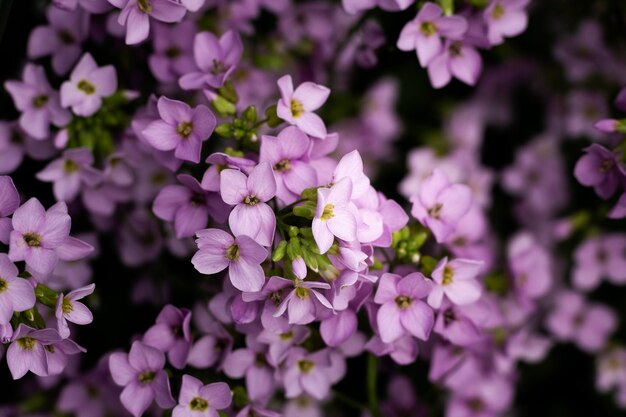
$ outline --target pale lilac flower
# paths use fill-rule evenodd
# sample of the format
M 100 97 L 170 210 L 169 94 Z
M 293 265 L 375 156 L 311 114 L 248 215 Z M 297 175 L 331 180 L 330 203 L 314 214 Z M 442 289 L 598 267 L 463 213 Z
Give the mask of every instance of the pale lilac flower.
M 481 340 L 484 336 L 480 328 L 471 315 L 471 311 L 454 305 L 448 301 L 444 301 L 440 307 L 437 315 L 433 331 L 446 340 L 457 346 L 468 346 L 476 343 Z
M 114 65 L 109 65 L 101 67 L 98 66 L 91 54 L 85 53 L 71 73 L 69 81 L 64 82 L 61 86 L 60 93 L 61 103 L 62 107 L 67 108 L 71 107 L 73 113 L 79 116 L 88 117 L 96 113 L 102 105 L 102 99 L 113 95 L 117 89 L 117 77 Z
M 614 388 L 622 386 L 626 383 L 626 350 L 622 347 L 612 347 L 607 352 L 603 352 L 597 359 L 597 367 L 596 386 L 600 392 L 607 392 Z
M 531 0 L 492 0 L 490 4 L 484 9 L 484 19 L 487 24 L 487 35 L 491 45 L 498 45 L 503 43 L 505 37 L 513 37 L 518 35 L 525 31 L 528 23 L 528 17 L 525 8 Z
M 18 278 L 19 269 L 11 262 L 6 254 L 0 252 L 0 325 L 8 325 L 14 312 L 21 312 L 32 308 L 35 304 L 35 295 L 33 286 L 26 279 Z
M 41 275 L 47 275 L 53 271 L 59 259 L 64 260 L 77 260 L 85 256 L 94 249 L 91 245 L 69 236 L 71 219 L 67 212 L 67 206 L 63 203 L 58 203 L 46 211 L 37 198 L 32 198 L 15 211 L 12 218 L 12 224 L 14 229 L 11 233 L 10 238 L 9 258 L 13 261 L 25 261 L 28 268 Z
M 220 382 L 205 385 L 198 379 L 189 375 L 183 375 L 181 390 L 179 396 L 179 403 L 173 410 L 172 417 L 218 417 L 218 411 L 228 408 L 232 401 L 232 394 L 230 389 L 226 383 Z
M 210 165 L 203 175 L 201 183 L 202 188 L 209 191 L 219 192 L 220 188 L 220 177 L 221 171 L 226 168 L 230 168 L 237 169 L 247 174 L 258 164 L 254 161 L 243 157 L 235 157 L 219 151 L 208 156 L 205 162 Z
M 154 25 L 153 41 L 154 53 L 149 57 L 148 62 L 150 68 L 153 74 L 160 82 L 171 83 L 175 81 L 181 76 L 194 70 L 195 66 L 193 55 L 193 39 L 196 32 L 196 26 L 194 22 L 190 20 L 186 20 L 174 26 L 162 24 Z
M 260 291 L 265 282 L 265 275 L 261 263 L 267 259 L 268 251 L 247 235 L 241 235 L 234 238 L 228 233 L 218 229 L 198 230 L 196 242 L 199 250 L 192 258 L 192 263 L 199 272 L 209 275 L 214 274 L 228 268 L 230 280 L 234 287 L 241 291 L 252 292 Z
M 63 75 L 67 72 L 80 56 L 81 50 L 81 45 L 87 37 L 89 28 L 89 14 L 82 10 L 66 11 L 59 8 L 50 6 L 46 14 L 49 25 L 39 26 L 33 29 L 29 37 L 27 50 L 29 59 L 36 59 L 45 56 L 52 55 L 52 67 L 55 73 L 59 75 Z
M 608 218 L 615 219 L 620 219 L 626 217 L 626 192 L 624 192 L 619 198 L 615 205 L 607 215 Z
M 246 382 L 246 390 L 249 397 L 253 402 L 265 403 L 271 396 L 275 388 L 274 375 L 274 368 L 268 364 L 266 356 L 267 347 L 255 342 L 253 343 L 248 343 L 249 347 L 235 350 L 230 353 L 226 358 L 224 362 L 224 373 L 230 378 L 236 379 L 245 377 Z
M 222 170 L 220 177 L 220 192 L 224 202 L 234 207 L 229 217 L 229 225 L 234 236 L 247 235 L 263 246 L 269 246 L 273 243 L 276 224 L 275 214 L 267 202 L 275 196 L 277 188 L 275 178 L 270 164 L 266 162 L 260 162 L 247 176 L 240 171 L 232 169 Z
M 385 273 L 379 280 L 378 288 L 373 302 L 381 305 L 376 317 L 379 332 L 381 339 L 384 343 L 391 343 L 407 333 L 423 340 L 427 340 L 434 325 L 434 316 L 433 311 L 422 299 L 428 296 L 432 288 L 432 283 L 420 273 L 412 273 L 404 277 L 395 274 Z
M 70 336 L 70 330 L 68 325 L 68 321 L 80 325 L 87 325 L 93 321 L 93 316 L 89 308 L 82 303 L 77 301 L 93 293 L 96 284 L 90 284 L 90 285 L 71 291 L 67 295 L 59 294 L 55 311 L 59 333 L 64 339 Z
M 356 239 L 356 229 L 357 225 L 355 217 L 350 207 L 350 201 L 352 194 L 352 181 L 348 178 L 344 178 L 329 189 L 323 188 L 318 188 L 318 197 L 316 214 L 312 223 L 312 229 L 314 237 L 319 249 L 320 253 L 324 254 L 329 250 L 334 241 L 334 236 L 350 243 Z
M 619 184 L 623 183 L 626 176 L 626 166 L 619 160 L 619 156 L 599 144 L 593 144 L 585 149 L 585 155 L 580 158 L 576 164 L 574 174 L 577 180 L 582 184 L 586 186 L 593 187 L 595 191 L 601 198 L 606 199 L 612 196 L 615 192 Z
M 277 113 L 279 117 L 290 124 L 298 127 L 305 133 L 316 138 L 324 139 L 327 135 L 325 124 L 319 116 L 313 112 L 321 107 L 329 97 L 330 89 L 324 86 L 310 82 L 303 83 L 294 90 L 292 79 L 290 75 L 285 75 L 278 80 L 278 84 L 281 94 L 281 98 L 278 102 L 277 107 Z
M 305 394 L 319 400 L 325 399 L 329 394 L 332 383 L 331 376 L 331 361 L 327 350 L 323 350 L 312 353 L 307 352 L 301 348 L 293 348 L 289 353 L 285 365 L 286 369 L 284 374 L 283 381 L 285 388 L 285 396 L 288 398 L 295 398 Z
M 459 220 L 470 210 L 472 202 L 472 193 L 468 186 L 461 184 L 452 184 L 444 173 L 437 169 L 423 181 L 418 194 L 410 198 L 413 205 L 411 214 L 425 226 L 431 230 L 439 243 L 445 242 L 454 231 Z
M 430 61 L 428 68 L 428 73 L 431 83 L 434 88 L 441 88 L 447 85 L 451 80 L 453 76 L 468 85 L 475 85 L 482 70 L 482 59 L 480 54 L 475 47 L 467 43 L 460 41 L 449 41 L 445 43 L 442 53 Z
M 117 22 L 122 26 L 126 26 L 126 44 L 130 45 L 142 42 L 148 38 L 150 29 L 150 17 L 162 22 L 171 23 L 180 21 L 186 13 L 185 7 L 179 3 L 171 0 L 107 0 L 115 7 L 122 10 L 118 17 Z
M 11 177 L 7 176 L 0 176 L 0 243 L 9 244 L 10 238 L 10 233 L 12 230 L 12 220 L 7 217 L 14 213 L 19 206 L 20 202 L 20 197 Z
M 7 351 L 7 363 L 12 376 L 14 380 L 21 378 L 29 371 L 39 376 L 47 376 L 50 374 L 49 363 L 49 352 L 46 347 L 62 340 L 57 331 L 52 329 L 46 329 L 36 330 L 21 323 L 13 335 L 12 342 Z
M 476 279 L 477 276 L 483 267 L 483 262 L 467 259 L 455 259 L 449 262 L 446 256 L 438 264 L 432 273 L 432 277 L 435 284 L 432 289 L 428 297 L 428 304 L 434 308 L 439 308 L 443 300 L 444 296 L 453 303 L 459 305 L 471 304 L 480 298 L 482 291 L 481 286 Z
M 218 88 L 223 85 L 239 63 L 243 50 L 243 46 L 240 35 L 237 32 L 229 31 L 222 35 L 219 39 L 213 34 L 209 32 L 205 32 L 197 33 L 194 40 L 193 47 L 195 63 L 199 70 L 190 72 L 182 76 L 179 80 L 179 84 L 182 88 L 187 90 L 200 89 L 207 87 Z
M 553 280 L 552 262 L 550 254 L 537 240 L 534 236 L 527 232 L 520 232 L 511 239 L 508 246 L 507 252 L 510 271 L 512 275 L 514 287 L 517 293 L 525 298 L 532 299 L 537 299 L 544 296 L 550 290 Z
M 216 119 L 212 112 L 204 105 L 199 105 L 193 109 L 186 103 L 162 96 L 158 101 L 157 105 L 160 119 L 152 122 L 143 130 L 143 135 L 150 145 L 161 151 L 174 151 L 175 156 L 180 159 L 196 163 L 200 162 L 202 143 L 210 137 L 216 125 Z
M 160 408 L 170 408 L 174 406 L 175 402 L 172 396 L 168 377 L 163 368 L 165 364 L 165 355 L 159 350 L 136 340 L 133 344 L 129 353 L 113 353 L 109 358 L 109 368 L 114 382 L 124 388 L 120 396 L 120 400 L 126 409 L 135 417 L 140 417 L 155 399 Z
M 159 314 L 156 320 L 156 324 L 149 328 L 144 335 L 142 342 L 150 346 L 154 347 L 167 354 L 169 362 L 177 369 L 183 369 L 187 363 L 192 344 L 192 339 L 190 325 L 192 316 L 190 311 L 186 309 L 179 309 L 171 305 L 166 305 Z
M 86 148 L 76 148 L 66 150 L 61 157 L 48 164 L 44 169 L 36 174 L 36 178 L 41 181 L 53 183 L 53 192 L 57 201 L 63 201 L 68 202 L 73 201 L 80 192 L 83 187 L 95 187 L 102 179 L 102 173 L 93 167 L 94 159 L 92 152 Z
M 19 119 L 19 125 L 25 132 L 34 138 L 42 140 L 48 138 L 50 134 L 50 124 L 60 127 L 64 126 L 71 120 L 71 114 L 61 106 L 58 94 L 49 84 L 43 67 L 27 63 L 23 73 L 23 81 L 5 81 L 5 88 L 12 97 L 16 107 L 22 113 Z
M 290 204 L 297 200 L 302 192 L 317 185 L 317 177 L 315 169 L 308 162 L 308 157 L 310 145 L 310 138 L 297 127 L 291 126 L 282 130 L 277 137 L 262 135 L 259 162 L 269 162 L 273 168 L 277 186 L 276 196 L 285 204 Z
M 292 281 L 277 277 L 271 277 L 275 280 L 293 288 L 284 298 L 274 313 L 274 317 L 280 316 L 287 312 L 289 324 L 297 324 L 304 325 L 312 322 L 319 317 L 322 312 L 334 309 L 329 301 L 319 290 L 325 290 L 330 289 L 330 285 L 326 283 L 306 281 Z
M 397 46 L 400 50 L 407 51 L 416 50 L 421 67 L 427 67 L 434 58 L 442 52 L 443 46 L 442 38 L 459 39 L 467 31 L 468 25 L 466 19 L 460 16 L 443 16 L 443 12 L 440 6 L 432 2 L 426 2 L 421 8 L 414 20 L 407 23 L 404 27 L 397 42 Z
M 574 287 L 583 291 L 589 291 L 595 289 L 600 283 L 602 278 L 606 278 L 612 283 L 616 285 L 621 285 L 626 283 L 626 235 L 615 233 L 588 239 L 578 246 L 574 253 L 574 266 L 572 272 L 572 279 Z

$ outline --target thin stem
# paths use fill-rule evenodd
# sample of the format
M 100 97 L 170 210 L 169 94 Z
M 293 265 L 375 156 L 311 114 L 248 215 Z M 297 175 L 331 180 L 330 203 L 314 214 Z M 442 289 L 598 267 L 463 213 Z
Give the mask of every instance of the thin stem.
M 377 390 L 378 362 L 378 358 L 374 354 L 369 354 L 367 364 L 367 374 L 366 378 L 367 384 L 368 399 L 369 409 L 373 417 L 382 417 L 379 406 Z

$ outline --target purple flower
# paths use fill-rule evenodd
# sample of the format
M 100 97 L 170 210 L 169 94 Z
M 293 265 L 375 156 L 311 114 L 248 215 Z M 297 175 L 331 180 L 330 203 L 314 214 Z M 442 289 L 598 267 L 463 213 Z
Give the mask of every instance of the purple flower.
M 268 365 L 265 352 L 266 346 L 255 343 L 249 348 L 244 348 L 235 350 L 226 357 L 224 364 L 224 373 L 231 378 L 241 378 L 245 376 L 246 382 L 246 390 L 249 397 L 252 401 L 262 403 L 267 402 L 274 390 L 274 369 Z
M 261 263 L 267 259 L 268 251 L 247 235 L 240 235 L 234 238 L 229 234 L 219 229 L 198 230 L 196 243 L 199 249 L 192 259 L 192 263 L 199 272 L 209 275 L 219 272 L 228 267 L 230 280 L 234 287 L 244 292 L 257 292 L 261 290 L 265 282 L 265 275 Z
M 179 77 L 194 70 L 195 64 L 193 58 L 193 39 L 196 32 L 196 28 L 194 22 L 190 20 L 186 20 L 174 26 L 162 24 L 154 25 L 153 42 L 154 52 L 148 59 L 149 66 L 153 74 L 159 81 L 169 83 L 176 81 Z
M 116 384 L 124 387 L 120 399 L 125 408 L 135 417 L 140 417 L 155 399 L 160 408 L 170 408 L 174 406 L 175 402 L 172 396 L 168 377 L 163 368 L 165 364 L 164 354 L 159 350 L 136 340 L 133 344 L 129 353 L 113 353 L 109 358 L 109 366 L 112 378 Z
M 179 403 L 173 410 L 172 417 L 218 417 L 218 411 L 228 408 L 232 401 L 232 394 L 227 384 L 222 382 L 203 385 L 201 381 L 196 378 L 189 375 L 183 375 L 181 390 L 179 396 Z
M 459 80 L 469 85 L 475 85 L 482 70 L 482 59 L 475 47 L 461 41 L 446 41 L 443 52 L 429 62 L 428 69 L 428 73 L 431 83 L 434 88 L 441 88 L 447 85 L 451 80 L 453 76 Z
M 190 329 L 190 324 L 192 316 L 190 311 L 186 309 L 179 309 L 171 305 L 166 305 L 159 314 L 156 320 L 156 324 L 146 331 L 142 340 L 146 345 L 154 347 L 167 354 L 169 362 L 176 368 L 180 369 L 184 368 L 187 362 L 192 343 L 192 339 Z
M 585 240 L 574 252 L 574 258 L 575 262 L 572 272 L 572 279 L 574 287 L 583 291 L 589 291 L 595 289 L 599 284 L 602 278 L 605 277 L 612 283 L 618 285 L 626 283 L 626 235 L 615 233 Z
M 89 14 L 81 10 L 77 10 L 69 12 L 52 6 L 47 9 L 47 17 L 49 25 L 35 27 L 29 37 L 27 50 L 29 59 L 36 59 L 45 56 L 52 55 L 52 67 L 55 73 L 59 75 L 65 74 L 77 60 L 81 52 L 81 43 L 87 38 L 89 26 Z
M 70 336 L 70 331 L 67 321 L 77 324 L 82 325 L 90 324 L 93 320 L 93 316 L 90 310 L 82 303 L 77 301 L 93 293 L 96 284 L 90 284 L 90 285 L 74 290 L 65 295 L 61 293 L 58 298 L 55 312 L 59 333 L 64 339 Z
M 197 231 L 206 227 L 211 212 L 220 223 L 224 221 L 227 208 L 217 194 L 203 190 L 195 178 L 186 174 L 180 174 L 177 178 L 184 185 L 170 185 L 165 187 L 160 191 L 153 204 L 153 212 L 161 219 L 174 222 L 177 239 L 193 236 Z
M 484 9 L 484 19 L 487 24 L 487 35 L 491 45 L 498 45 L 504 42 L 504 38 L 517 36 L 526 30 L 528 18 L 525 8 L 531 0 L 494 0 Z
M 8 244 L 10 240 L 10 233 L 12 230 L 12 221 L 7 217 L 14 213 L 19 206 L 20 201 L 20 197 L 11 177 L 7 176 L 0 176 L 0 243 Z
M 37 198 L 32 198 L 15 211 L 12 218 L 12 224 L 14 229 L 11 233 L 10 238 L 9 258 L 13 261 L 25 261 L 29 269 L 38 274 L 47 275 L 53 271 L 59 259 L 64 260 L 77 260 L 85 256 L 94 249 L 91 245 L 69 236 L 71 221 L 70 217 L 67 213 L 67 206 L 63 203 L 58 203 L 46 211 Z
M 615 205 L 607 215 L 608 218 L 615 219 L 620 219 L 626 217 L 626 192 L 624 192 L 619 198 Z M 1 242 L 1 236 L 0 239 Z M 0 221 L 1 223 L 1 218 Z
M 15 105 L 22 113 L 19 119 L 19 125 L 25 132 L 36 139 L 44 140 L 50 136 L 50 123 L 58 127 L 64 126 L 71 120 L 71 114 L 61 107 L 58 94 L 48 83 L 43 67 L 27 63 L 23 73 L 23 81 L 5 81 L 5 87 L 13 99 Z
M 576 164 L 574 174 L 577 180 L 582 184 L 586 186 L 593 187 L 595 191 L 601 198 L 606 199 L 612 196 L 615 192 L 619 184 L 624 182 L 626 175 L 626 167 L 619 161 L 619 156 L 598 144 L 593 144 L 585 149 L 585 155 L 580 158 Z
M 442 52 L 443 46 L 442 37 L 454 39 L 459 39 L 467 31 L 468 25 L 464 17 L 456 16 L 443 16 L 443 12 L 440 6 L 431 2 L 427 2 L 421 8 L 415 19 L 407 23 L 404 27 L 397 42 L 397 46 L 400 50 L 407 51 L 416 50 L 421 67 L 427 67 L 434 58 Z
M 12 376 L 15 380 L 21 378 L 29 371 L 39 376 L 46 376 L 50 374 L 49 363 L 49 356 L 53 349 L 48 350 L 47 348 L 57 342 L 61 342 L 61 338 L 57 331 L 52 329 L 46 329 L 36 330 L 21 323 L 12 337 L 12 342 L 7 351 L 7 362 Z
M 184 6 L 172 0 L 107 0 L 115 7 L 122 10 L 117 20 L 120 26 L 126 26 L 126 44 L 130 45 L 142 42 L 149 37 L 150 23 L 150 17 L 162 22 L 171 23 L 181 21 L 187 11 Z
M 281 131 L 277 137 L 263 135 L 261 141 L 259 162 L 267 162 L 272 165 L 277 185 L 276 197 L 286 204 L 290 204 L 297 200 L 304 189 L 317 186 L 317 177 L 315 169 L 308 162 L 308 155 L 310 147 L 310 138 L 297 127 L 291 126 Z
M 270 246 L 274 238 L 276 219 L 273 211 L 267 203 L 271 199 L 276 195 L 277 185 L 270 163 L 261 162 L 247 176 L 240 171 L 232 169 L 222 170 L 220 177 L 220 192 L 224 202 L 234 207 L 229 216 L 229 225 L 234 236 L 247 235 L 263 246 Z
M 61 86 L 60 93 L 62 107 L 66 108 L 71 107 L 73 113 L 79 116 L 88 117 L 96 113 L 102 105 L 102 99 L 113 95 L 117 89 L 117 77 L 114 65 L 108 65 L 100 68 L 89 53 L 85 53 L 72 72 L 69 81 L 64 82 Z
M 187 90 L 200 89 L 206 86 L 217 89 L 223 85 L 239 63 L 243 50 L 243 45 L 238 32 L 228 31 L 219 38 L 208 32 L 203 32 L 196 34 L 193 45 L 194 55 L 195 62 L 199 70 L 190 72 L 181 77 L 179 81 L 180 87 Z
M 325 124 L 319 116 L 313 112 L 321 107 L 329 97 L 330 91 L 327 87 L 310 82 L 303 83 L 294 90 L 292 79 L 290 75 L 285 75 L 278 80 L 278 84 L 281 94 L 281 98 L 278 102 L 277 107 L 277 116 L 289 123 L 298 127 L 305 133 L 316 138 L 324 139 L 327 135 Z
M 484 262 L 466 259 L 455 259 L 449 262 L 446 256 L 438 264 L 432 274 L 434 285 L 428 297 L 428 304 L 434 308 L 439 308 L 445 295 L 452 303 L 459 305 L 471 304 L 480 298 L 482 291 L 480 284 L 475 279 L 480 272 Z
M 374 302 L 381 305 L 376 319 L 380 336 L 384 343 L 390 343 L 408 333 L 422 340 L 427 340 L 434 325 L 434 316 L 433 311 L 422 299 L 428 296 L 432 288 L 432 283 L 420 273 L 412 273 L 404 277 L 394 274 L 385 273 L 379 280 L 379 284 L 374 298 Z
M 285 396 L 288 398 L 295 398 L 305 394 L 319 400 L 325 399 L 329 394 L 332 383 L 332 378 L 331 363 L 328 351 L 323 350 L 313 353 L 309 353 L 301 348 L 293 348 L 289 353 L 285 365 L 286 369 L 284 375 L 283 380 L 285 387 Z
M 76 148 L 65 151 L 62 158 L 57 159 L 50 163 L 41 171 L 36 174 L 37 179 L 46 182 L 53 182 L 53 191 L 57 201 L 62 201 L 69 202 L 74 200 L 81 190 L 81 186 L 94 187 L 102 180 L 102 173 L 93 167 L 94 159 L 92 152 L 88 149 L 84 148 Z
M 289 324 L 297 324 L 304 325 L 312 322 L 319 317 L 320 313 L 327 309 L 332 311 L 332 306 L 326 297 L 318 290 L 321 289 L 325 290 L 330 289 L 330 285 L 326 283 L 297 280 L 293 281 L 278 277 L 271 277 L 277 282 L 281 282 L 294 288 L 284 298 L 274 313 L 274 317 L 282 316 L 287 311 Z
M 536 299 L 542 297 L 550 290 L 553 280 L 553 275 L 551 258 L 549 253 L 543 246 L 539 244 L 534 236 L 526 232 L 522 232 L 513 237 L 509 243 L 508 248 L 508 252 L 509 268 L 513 278 L 513 282 L 517 293 L 525 298 L 532 299 Z
M 329 250 L 334 241 L 334 237 L 350 242 L 356 240 L 356 219 L 350 207 L 350 201 L 352 194 L 352 181 L 348 178 L 344 178 L 328 189 L 322 188 L 318 189 L 318 197 L 316 214 L 312 222 L 312 229 L 314 237 L 319 249 L 320 253 L 324 254 Z
M 143 130 L 143 135 L 150 145 L 161 151 L 174 151 L 175 156 L 180 159 L 196 163 L 200 162 L 202 142 L 210 137 L 216 125 L 216 119 L 212 112 L 204 105 L 200 105 L 192 109 L 189 105 L 183 102 L 160 97 L 157 105 L 160 119 L 152 122 Z
M 468 212 L 471 207 L 472 201 L 472 194 L 470 189 L 466 185 L 450 183 L 445 174 L 436 168 L 429 177 L 424 180 L 418 194 L 410 198 L 413 205 L 411 212 L 412 215 L 432 231 L 438 243 L 445 242 L 450 235 L 454 232 L 457 222 Z
M 211 164 L 205 172 L 202 178 L 201 184 L 202 188 L 206 190 L 219 192 L 220 188 L 220 173 L 226 168 L 231 168 L 240 170 L 247 174 L 258 164 L 254 161 L 241 157 L 231 156 L 227 154 L 219 152 L 217 152 L 210 155 L 206 160 L 207 164 Z
M 0 325 L 7 325 L 10 321 L 14 311 L 21 312 L 29 309 L 33 307 L 36 301 L 33 287 L 26 279 L 18 278 L 19 269 L 11 262 L 6 254 L 0 252 Z

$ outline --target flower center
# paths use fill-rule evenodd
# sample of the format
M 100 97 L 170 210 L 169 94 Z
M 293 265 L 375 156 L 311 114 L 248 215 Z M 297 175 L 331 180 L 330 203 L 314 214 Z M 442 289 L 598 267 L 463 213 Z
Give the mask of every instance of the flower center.
M 297 287 L 295 290 L 295 295 L 302 300 L 310 299 L 309 298 L 309 291 L 307 288 L 301 287 Z
M 33 338 L 29 337 L 22 337 L 24 338 L 17 339 L 17 343 L 22 350 L 26 350 L 29 351 L 34 349 L 37 343 L 37 340 Z
M 287 341 L 292 339 L 294 335 L 293 332 L 294 331 L 288 331 L 290 332 L 283 333 L 279 335 L 280 339 L 283 341 Z
M 193 130 L 193 126 L 192 122 L 181 122 L 179 123 L 178 123 L 176 131 L 181 137 L 186 139 L 189 137 Z
M 453 269 L 446 265 L 444 268 L 443 273 L 442 285 L 445 286 L 449 285 L 453 282 L 454 274 Z
M 5 279 L 0 278 L 0 293 L 1 293 L 7 290 L 9 287 L 8 283 L 4 280 Z
M 88 81 L 83 79 L 78 82 L 77 87 L 77 88 L 82 91 L 87 95 L 91 95 L 95 93 L 96 89 L 95 85 Z
M 328 220 L 334 217 L 334 207 L 336 207 L 332 204 L 326 204 L 324 207 L 321 217 L 322 220 Z
M 273 292 L 269 295 L 269 299 L 275 303 L 273 304 L 277 307 L 280 305 L 283 299 L 282 293 L 279 291 L 275 291 L 277 292 Z
M 79 166 L 78 165 L 75 161 L 68 159 L 64 161 L 63 165 L 63 169 L 66 174 L 72 174 L 78 171 L 79 170 Z
M 444 312 L 443 316 L 444 320 L 444 324 L 446 327 L 450 325 L 452 323 L 456 321 L 456 316 L 453 310 L 452 309 L 448 309 Z
M 410 297 L 401 295 L 401 296 L 396 297 L 395 301 L 397 305 L 400 309 L 405 309 L 409 307 L 412 303 L 412 298 Z
M 35 108 L 41 108 L 45 106 L 48 102 L 49 101 L 49 97 L 47 95 L 42 94 L 35 96 L 32 101 L 32 103 Z
M 205 411 L 208 409 L 209 405 L 208 401 L 203 398 L 200 397 L 196 397 L 191 400 L 189 404 L 189 408 L 193 411 Z
M 39 234 L 32 232 L 28 232 L 23 235 L 23 238 L 26 244 L 30 247 L 40 247 L 41 245 L 41 237 Z
M 217 75 L 222 74 L 226 72 L 226 67 L 219 61 L 213 58 L 212 65 L 210 72 L 214 75 Z
M 169 58 L 175 58 L 179 57 L 182 53 L 180 48 L 176 46 L 169 46 L 165 51 L 165 55 Z
M 257 196 L 249 195 L 251 196 L 246 196 L 244 199 L 244 204 L 246 204 L 252 206 L 253 206 L 259 203 L 260 201 Z
M 75 38 L 73 34 L 67 30 L 65 29 L 60 29 L 57 33 L 57 35 L 59 39 L 62 43 L 67 45 L 72 44 L 75 42 Z
M 504 15 L 506 11 L 504 7 L 501 3 L 497 3 L 499 4 L 496 4 L 493 10 L 491 15 L 494 20 L 498 20 L 502 18 Z
M 137 0 L 137 5 L 138 9 L 144 13 L 149 14 L 152 12 L 152 8 L 150 0 Z
M 610 159 L 608 159 L 604 161 L 603 162 L 600 166 L 599 171 L 602 173 L 606 173 L 610 171 L 614 166 L 614 161 Z
M 429 21 L 426 21 L 421 23 L 419 28 L 420 28 L 421 33 L 425 35 L 426 36 L 431 36 L 437 33 L 437 28 L 433 22 Z
M 279 172 L 283 172 L 291 170 L 291 165 L 290 160 L 286 159 L 280 161 L 274 166 L 274 170 Z
M 291 99 L 290 104 L 290 109 L 292 114 L 294 118 L 299 118 L 304 112 L 303 104 L 298 100 L 294 99 Z
M 62 307 L 62 312 L 65 314 L 67 314 L 73 311 L 74 309 L 73 304 L 72 306 L 71 300 L 65 297 L 66 298 L 63 298 L 61 309 Z
M 239 248 L 237 244 L 234 244 L 227 248 L 226 253 L 226 258 L 231 261 L 236 261 L 239 259 L 240 253 Z
M 154 379 L 156 377 L 156 373 L 152 370 L 148 370 L 143 372 L 139 374 L 138 379 L 138 381 L 142 384 L 146 385 L 151 383 Z
M 305 373 L 306 374 L 310 372 L 315 366 L 315 362 L 308 360 L 304 359 L 306 360 L 302 360 L 298 361 L 298 367 L 301 373 Z
M 440 217 L 443 206 L 443 205 L 439 203 L 437 204 L 436 204 L 428 210 L 428 212 L 429 216 L 435 219 L 437 219 Z
M 449 47 L 449 54 L 453 57 L 458 57 L 462 55 L 462 44 L 459 42 L 453 42 Z

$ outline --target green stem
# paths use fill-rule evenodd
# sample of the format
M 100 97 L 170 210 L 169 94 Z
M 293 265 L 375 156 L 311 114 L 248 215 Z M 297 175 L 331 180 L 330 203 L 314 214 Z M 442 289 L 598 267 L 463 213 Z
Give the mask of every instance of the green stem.
M 368 354 L 367 370 L 367 374 L 366 378 L 367 384 L 368 399 L 369 409 L 373 417 L 382 417 L 379 406 L 378 400 L 377 387 L 378 365 L 378 358 L 372 354 Z
M 9 16 L 12 3 L 12 0 L 0 0 L 0 41 L 2 40 L 2 36 Z

